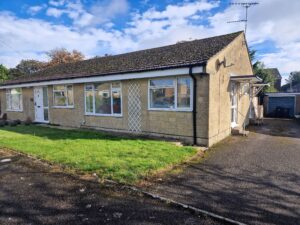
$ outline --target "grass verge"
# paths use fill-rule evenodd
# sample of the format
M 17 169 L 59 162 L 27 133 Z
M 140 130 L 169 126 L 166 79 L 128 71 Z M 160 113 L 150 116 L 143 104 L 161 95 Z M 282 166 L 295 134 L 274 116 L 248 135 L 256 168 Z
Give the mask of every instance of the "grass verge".
M 197 151 L 195 148 L 186 146 L 182 147 L 163 141 L 117 137 L 105 134 L 100 132 L 80 130 L 64 130 L 33 125 L 28 126 L 22 125 L 14 127 L 2 127 L 0 130 L 0 147 L 11 149 L 34 156 L 47 161 L 62 164 L 75 169 L 85 172 L 95 172 L 100 177 L 104 179 L 111 179 L 120 182 L 129 183 L 133 183 L 160 170 L 182 162 L 193 156 Z

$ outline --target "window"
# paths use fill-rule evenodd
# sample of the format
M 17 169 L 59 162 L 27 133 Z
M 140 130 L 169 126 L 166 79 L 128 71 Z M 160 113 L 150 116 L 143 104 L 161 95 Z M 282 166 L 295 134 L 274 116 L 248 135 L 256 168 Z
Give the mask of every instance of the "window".
M 241 95 L 249 95 L 250 93 L 250 87 L 249 83 L 244 83 L 240 85 L 242 86 L 241 89 Z
M 53 86 L 54 106 L 57 107 L 73 107 L 74 103 L 73 96 L 73 86 L 71 85 L 55 85 L 57 86 Z
M 12 111 L 21 111 L 23 110 L 22 93 L 22 89 L 20 88 L 15 88 L 13 89 L 7 89 L 6 93 L 7 109 L 7 110 Z
M 93 115 L 121 115 L 122 113 L 122 105 L 121 96 L 122 98 L 121 91 L 121 86 L 120 82 L 115 82 L 113 83 L 104 83 L 86 84 L 85 87 L 85 110 L 86 114 Z
M 191 78 L 187 77 L 177 77 L 179 78 L 174 78 L 154 79 L 149 81 L 149 109 L 176 110 L 191 110 L 192 106 L 191 102 L 192 86 L 192 82 Z

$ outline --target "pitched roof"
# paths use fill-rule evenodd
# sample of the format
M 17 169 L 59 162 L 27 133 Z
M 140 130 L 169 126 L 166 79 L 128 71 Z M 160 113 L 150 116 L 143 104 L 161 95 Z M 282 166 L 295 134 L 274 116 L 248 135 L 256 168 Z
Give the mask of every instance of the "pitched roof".
M 19 78 L 15 80 L 9 80 L 2 84 L 3 85 L 26 83 L 64 79 L 79 78 L 94 76 L 101 76 L 124 73 L 146 71 L 170 68 L 175 68 L 193 65 L 198 65 L 205 62 L 210 58 L 220 51 L 230 43 L 238 36 L 242 33 L 242 31 L 234 33 L 197 40 L 184 42 L 167 46 L 133 52 L 111 56 L 101 57 L 82 61 L 73 63 L 60 64 L 35 73 L 32 75 Z
M 263 70 L 265 71 L 270 75 L 271 75 L 276 79 L 281 79 L 282 78 L 280 74 L 278 69 L 276 68 L 267 68 Z
M 300 92 L 300 83 L 292 84 L 292 88 L 290 84 L 291 83 L 288 83 L 282 86 L 281 87 L 281 91 L 288 92 L 292 92 L 292 93 L 296 92 Z

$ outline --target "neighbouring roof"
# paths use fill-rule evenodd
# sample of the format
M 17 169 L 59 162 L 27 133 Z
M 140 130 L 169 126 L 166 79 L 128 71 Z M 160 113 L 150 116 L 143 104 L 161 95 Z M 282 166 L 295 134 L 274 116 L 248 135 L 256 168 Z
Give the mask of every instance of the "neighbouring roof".
M 288 92 L 292 92 L 290 93 L 296 92 L 300 92 L 300 83 L 290 85 L 290 83 L 288 83 L 286 84 L 281 87 L 281 91 Z
M 268 73 L 270 75 L 271 75 L 276 79 L 282 79 L 282 75 L 281 77 L 279 70 L 276 68 L 267 68 L 263 70 Z
M 238 36 L 242 33 L 242 31 L 234 33 L 197 40 L 184 42 L 183 42 L 172 45 L 122 54 L 118 55 L 102 57 L 82 61 L 73 63 L 69 63 L 57 65 L 38 72 L 30 76 L 26 76 L 13 80 L 7 81 L 1 85 L 7 85 L 45 81 L 79 78 L 94 76 L 101 76 L 125 73 L 146 71 L 181 67 L 193 65 L 199 65 L 206 62 L 213 56 L 220 51 L 230 43 Z

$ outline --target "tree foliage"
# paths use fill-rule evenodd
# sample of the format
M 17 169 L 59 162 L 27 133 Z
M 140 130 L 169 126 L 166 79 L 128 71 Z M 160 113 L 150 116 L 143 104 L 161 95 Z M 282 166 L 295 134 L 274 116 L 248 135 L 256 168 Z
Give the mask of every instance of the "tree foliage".
M 8 79 L 9 77 L 8 78 L 9 71 L 4 65 L 0 64 L 0 82 L 2 82 Z
M 274 87 L 275 79 L 275 78 L 264 70 L 265 68 L 265 66 L 263 62 L 258 60 L 255 61 L 256 57 L 255 58 L 256 51 L 251 49 L 249 53 L 253 68 L 254 74 L 262 79 L 263 83 L 268 83 L 270 84 L 269 88 L 268 86 L 264 87 L 263 92 L 277 92 L 278 90 Z
M 21 76 L 29 76 L 36 72 L 37 72 L 46 68 L 49 67 L 64 63 L 69 63 L 83 60 L 85 57 L 82 53 L 76 50 L 70 51 L 70 52 L 63 48 L 58 48 L 50 51 L 46 53 L 50 60 L 46 62 L 42 62 L 37 60 L 21 60 L 19 64 L 14 68 L 12 68 L 8 70 L 8 74 L 6 79 L 13 79 L 17 78 Z M 2 79 L 0 76 L 0 80 Z
M 70 63 L 80 61 L 84 59 L 85 58 L 83 54 L 80 52 L 76 50 L 71 51 L 71 52 L 68 51 L 64 48 L 56 48 L 58 49 L 54 49 L 46 53 L 50 59 L 49 63 L 48 61 L 48 66 L 52 66 L 64 63 Z
M 291 72 L 289 76 L 289 83 L 292 83 L 293 85 L 298 84 L 300 83 L 300 71 L 293 71 L 295 72 Z
M 21 73 L 25 75 L 29 75 L 42 69 L 46 67 L 47 63 L 38 61 L 36 60 L 21 60 L 21 61 L 16 67 L 16 69 L 20 71 Z

